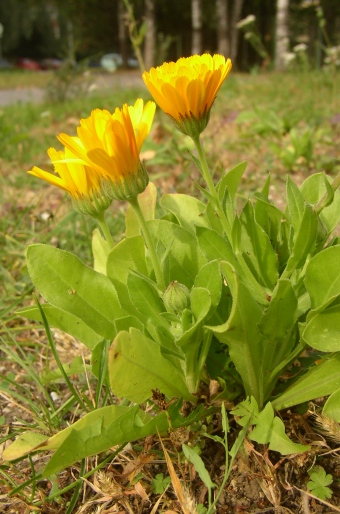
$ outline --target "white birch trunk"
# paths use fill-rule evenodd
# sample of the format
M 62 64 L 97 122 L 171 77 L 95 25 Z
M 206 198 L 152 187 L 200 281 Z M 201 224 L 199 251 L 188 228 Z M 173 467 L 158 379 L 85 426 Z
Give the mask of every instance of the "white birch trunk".
M 128 32 L 127 28 L 126 11 L 124 5 L 123 0 L 119 0 L 118 5 L 118 32 L 119 50 L 122 57 L 123 63 L 123 67 L 127 68 L 128 62 Z
M 277 6 L 276 29 L 276 49 L 275 68 L 278 70 L 284 70 L 284 56 L 286 52 L 287 54 L 289 41 L 288 36 L 288 16 L 289 0 L 277 0 Z
M 216 0 L 216 10 L 217 32 L 217 49 L 219 54 L 229 57 L 230 47 L 228 35 L 228 17 L 229 19 L 228 10 L 228 0 Z
M 230 34 L 230 57 L 232 61 L 236 60 L 237 55 L 238 43 L 239 31 L 237 28 L 237 23 L 240 21 L 242 12 L 243 4 L 243 0 L 235 0 L 231 19 Z
M 192 54 L 202 54 L 202 19 L 201 0 L 191 0 L 192 20 Z
M 148 70 L 155 65 L 156 49 L 156 29 L 155 6 L 155 0 L 145 0 L 145 12 L 146 30 L 144 48 L 144 59 L 145 69 Z

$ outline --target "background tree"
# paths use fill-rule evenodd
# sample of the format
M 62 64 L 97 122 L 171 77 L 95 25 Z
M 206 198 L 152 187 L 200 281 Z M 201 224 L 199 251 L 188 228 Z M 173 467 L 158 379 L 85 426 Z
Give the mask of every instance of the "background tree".
M 202 11 L 201 0 L 191 0 L 192 26 L 192 54 L 200 54 L 202 51 Z
M 144 55 L 144 64 L 146 69 L 148 70 L 155 65 L 156 50 L 157 30 L 156 26 L 155 5 L 155 0 L 145 0 L 145 16 L 146 30 L 145 34 Z
M 277 0 L 276 32 L 275 62 L 275 66 L 277 70 L 283 70 L 285 65 L 284 55 L 288 52 L 289 46 L 288 19 L 289 0 Z

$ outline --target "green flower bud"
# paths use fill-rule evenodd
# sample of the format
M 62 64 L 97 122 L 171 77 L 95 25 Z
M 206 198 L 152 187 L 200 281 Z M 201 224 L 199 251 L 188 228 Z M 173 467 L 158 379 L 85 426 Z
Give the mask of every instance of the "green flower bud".
M 188 288 L 184 285 L 176 281 L 172 281 L 164 292 L 163 299 L 164 304 L 167 311 L 172 313 L 181 314 L 183 310 L 187 308 L 189 303 L 190 296 L 190 292 Z

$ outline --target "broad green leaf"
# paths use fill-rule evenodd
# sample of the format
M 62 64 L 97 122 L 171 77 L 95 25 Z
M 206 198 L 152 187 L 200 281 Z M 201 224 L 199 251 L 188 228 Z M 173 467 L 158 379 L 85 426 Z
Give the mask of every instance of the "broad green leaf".
M 306 204 L 299 229 L 294 235 L 294 244 L 292 253 L 287 263 L 286 273 L 289 273 L 303 266 L 309 254 L 313 251 L 315 247 L 318 224 L 318 218 L 311 206 Z
M 241 225 L 241 234 L 243 255 L 249 267 L 261 285 L 273 290 L 278 277 L 278 259 L 276 254 L 266 233 L 255 220 L 254 210 L 251 203 L 248 201 L 245 206 L 240 217 Z
M 193 197 L 183 194 L 165 194 L 160 201 L 160 205 L 166 210 L 174 214 L 176 217 L 180 225 L 187 230 L 195 234 L 195 226 L 209 226 L 208 222 L 205 216 L 206 205 L 197 199 Z
M 211 479 L 209 473 L 206 468 L 203 461 L 196 451 L 189 447 L 185 444 L 182 444 L 183 453 L 188 461 L 192 463 L 196 471 L 207 488 L 210 489 L 216 487 L 216 485 Z
M 296 233 L 299 229 L 303 216 L 305 205 L 305 201 L 303 196 L 299 189 L 296 185 L 291 179 L 288 174 L 287 179 L 286 193 L 287 195 L 287 206 L 291 222 L 294 228 L 294 230 Z
M 81 262 L 77 257 L 70 253 L 47 245 L 36 244 L 28 247 L 27 254 L 27 265 L 32 281 L 42 295 L 49 303 L 78 317 L 97 333 L 108 339 L 113 339 L 115 331 L 113 320 L 124 315 L 114 286 L 106 276 L 93 270 Z
M 300 189 L 306 201 L 311 204 L 316 205 L 327 192 L 327 188 L 325 184 L 325 180 L 331 183 L 331 178 L 326 176 L 323 172 L 313 174 L 305 180 Z M 320 218 L 323 224 L 326 228 L 329 235 L 336 227 L 340 220 L 340 192 L 338 189 L 334 194 L 333 202 L 328 206 L 323 209 L 320 215 Z
M 249 435 L 250 439 L 261 444 L 269 444 L 269 450 L 277 451 L 284 455 L 298 453 L 308 450 L 311 447 L 295 443 L 289 439 L 285 432 L 284 424 L 280 418 L 274 416 L 274 410 L 270 402 L 268 402 L 263 410 L 258 414 L 253 417 L 251 423 L 256 425 Z
M 155 212 L 157 196 L 157 192 L 156 188 L 153 183 L 150 182 L 144 192 L 138 195 L 139 204 L 145 220 L 153 220 L 155 216 Z M 126 212 L 126 237 L 130 237 L 140 235 L 141 230 L 138 219 L 132 207 L 131 208 L 130 204 Z
M 327 417 L 331 418 L 335 421 L 339 423 L 340 423 L 340 388 L 332 394 L 331 395 L 327 400 L 323 408 L 322 414 Z
M 312 310 L 317 309 L 327 302 L 332 298 L 334 298 L 340 294 L 340 245 L 336 245 L 323 250 L 312 258 L 308 264 L 305 277 L 305 284 L 311 298 Z
M 127 407 L 119 405 L 115 405 L 95 410 L 85 416 L 80 420 L 47 441 L 47 447 L 52 446 L 57 449 L 53 456 L 43 471 L 43 476 L 49 476 L 62 470 L 74 463 L 86 457 L 100 453 L 118 445 L 157 433 L 157 429 L 161 433 L 167 431 L 168 421 L 164 412 L 154 418 L 139 409 L 139 405 Z
M 147 271 L 144 241 L 141 235 L 124 238 L 110 253 L 107 259 L 107 275 L 112 282 L 119 296 L 122 306 L 129 314 L 136 315 L 135 311 L 132 307 L 129 297 L 127 287 L 128 278 L 132 271 L 137 271 L 143 275 L 147 275 Z
M 54 328 L 58 328 L 63 331 L 71 335 L 80 341 L 91 350 L 103 339 L 103 337 L 90 328 L 84 321 L 70 313 L 49 304 L 40 304 L 43 310 L 49 325 Z M 16 312 L 19 314 L 30 319 L 42 322 L 41 314 L 38 308 L 34 306 L 21 308 Z
M 304 341 L 312 347 L 323 352 L 340 352 L 340 304 L 330 307 L 315 315 L 307 324 L 302 335 Z
M 98 272 L 102 273 L 106 275 L 106 264 L 108 255 L 110 251 L 110 247 L 106 241 L 102 236 L 98 228 L 93 231 L 92 242 L 92 250 L 94 258 L 94 270 Z
M 218 234 L 222 235 L 224 234 L 224 230 L 220 219 L 218 214 L 216 210 L 212 205 L 212 204 L 208 202 L 206 206 L 206 218 L 210 229 L 215 230 Z
M 285 266 L 290 254 L 288 246 L 289 229 L 290 225 L 285 214 L 272 204 L 267 201 L 262 195 L 258 193 L 254 195 L 256 199 L 255 212 L 255 218 L 257 222 L 267 234 L 275 251 L 277 252 L 280 265 L 280 270 Z
M 127 286 L 129 296 L 132 303 L 139 313 L 143 314 L 144 316 L 152 318 L 157 317 L 157 315 L 165 311 L 164 305 L 159 295 L 149 283 L 141 277 L 132 275 L 128 275 Z
M 265 351 L 263 353 L 263 366 L 265 374 L 272 371 L 291 351 L 294 340 L 291 336 L 292 330 L 296 322 L 297 308 L 298 303 L 292 286 L 290 280 L 280 279 L 277 283 L 267 309 L 264 312 L 259 323 L 259 330 L 264 336 Z
M 262 336 L 259 330 L 258 325 L 262 316 L 262 309 L 254 299 L 244 284 L 239 280 L 235 271 L 229 263 L 223 261 L 220 263 L 222 272 L 229 287 L 233 299 L 231 312 L 229 318 L 223 325 L 217 326 L 209 327 L 220 341 L 228 345 L 230 356 L 242 378 L 247 395 L 254 396 L 258 403 L 262 405 L 263 397 L 263 382 L 262 355 L 263 351 L 262 344 Z
M 216 308 L 219 303 L 221 298 L 222 288 L 222 277 L 220 268 L 218 260 L 213 260 L 204 265 L 200 270 L 197 275 L 195 279 L 195 287 L 201 287 L 206 289 L 209 291 L 211 298 L 211 308 L 209 313 L 209 317 Z
M 340 353 L 338 352 L 328 359 L 313 367 L 278 397 L 271 402 L 275 409 L 279 410 L 293 406 L 322 396 L 326 396 L 331 394 L 340 388 Z
M 199 227 L 196 228 L 198 242 L 201 249 L 208 260 L 208 261 L 217 260 L 223 260 L 228 262 L 241 274 L 241 269 L 229 242 L 214 230 Z
M 111 388 L 118 397 L 124 397 L 135 403 L 142 403 L 151 397 L 153 389 L 158 389 L 167 396 L 180 398 L 182 397 L 188 400 L 194 400 L 194 398 L 188 391 L 181 367 L 178 360 L 176 366 L 162 355 L 160 346 L 152 340 L 143 335 L 140 331 L 131 328 L 129 333 L 124 331 L 119 333 L 116 337 L 110 349 L 109 356 L 109 372 Z
M 180 226 L 164 220 L 154 220 L 148 222 L 148 226 L 156 246 L 156 252 L 161 265 L 165 282 L 168 286 L 174 279 L 190 288 L 191 288 L 199 269 L 207 262 L 198 245 L 196 237 L 188 231 Z
M 46 435 L 39 433 L 28 431 L 19 436 L 11 445 L 5 448 L 2 454 L 3 461 L 12 461 L 18 459 L 34 450 L 38 446 L 46 441 L 47 439 Z
M 194 286 L 190 293 L 190 300 L 191 310 L 194 315 L 197 322 L 204 320 L 208 313 L 210 309 L 211 305 L 211 296 L 208 289 L 202 287 L 198 287 Z
M 245 171 L 247 165 L 247 161 L 243 161 L 237 165 L 227 172 L 224 176 L 219 182 L 216 187 L 219 195 L 220 200 L 222 203 L 225 195 L 226 190 L 227 190 L 233 202 L 241 179 Z

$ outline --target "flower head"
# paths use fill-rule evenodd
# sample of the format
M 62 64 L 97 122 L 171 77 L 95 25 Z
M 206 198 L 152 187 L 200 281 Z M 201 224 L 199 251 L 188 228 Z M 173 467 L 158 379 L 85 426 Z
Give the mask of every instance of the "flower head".
M 149 72 L 143 72 L 143 79 L 152 96 L 164 112 L 171 117 L 178 129 L 192 137 L 197 137 L 207 126 L 210 114 L 210 110 L 220 87 L 231 69 L 231 60 L 217 54 L 213 56 L 205 54 L 203 55 L 196 55 L 186 58 L 181 58 L 176 62 L 165 63 L 157 68 L 151 68 Z
M 89 117 L 80 121 L 80 125 L 77 130 L 78 137 L 72 137 L 65 134 L 60 134 L 59 139 L 66 147 L 83 161 L 88 163 L 103 179 L 102 183 L 109 198 L 124 199 L 135 196 L 144 191 L 148 183 L 148 176 L 144 167 L 140 160 L 139 155 L 142 145 L 150 130 L 156 107 L 154 102 L 149 102 L 144 106 L 142 99 L 138 99 L 133 106 L 123 105 L 122 109 L 117 108 L 112 115 L 108 110 L 95 109 Z
M 84 214 L 88 214 L 95 216 L 99 213 L 107 209 L 111 203 L 111 199 L 106 194 L 102 187 L 100 175 L 90 166 L 78 157 L 67 148 L 63 151 L 58 151 L 53 148 L 49 148 L 48 153 L 50 159 L 54 166 L 55 174 L 47 172 L 35 166 L 27 173 L 40 178 L 68 192 L 71 196 L 75 209 Z

